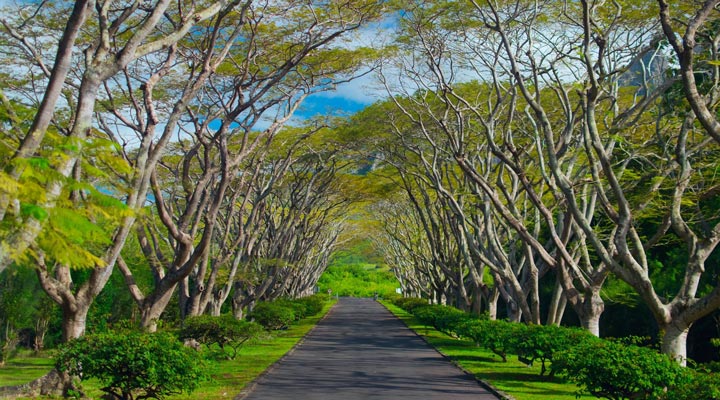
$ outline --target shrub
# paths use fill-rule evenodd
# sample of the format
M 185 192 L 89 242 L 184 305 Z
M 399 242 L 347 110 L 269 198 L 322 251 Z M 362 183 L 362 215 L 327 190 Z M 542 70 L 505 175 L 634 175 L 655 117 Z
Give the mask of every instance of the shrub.
M 307 316 L 313 316 L 318 314 L 322 311 L 326 301 L 324 298 L 318 295 L 313 295 L 306 297 L 297 299 L 296 301 L 301 303 L 305 305 L 307 312 Z
M 268 330 L 276 330 L 285 328 L 295 320 L 295 315 L 293 309 L 274 302 L 259 302 L 249 316 Z
M 167 395 L 194 391 L 203 380 L 207 379 L 203 362 L 195 350 L 185 347 L 173 336 L 167 333 L 115 332 L 85 336 L 71 341 L 61 347 L 56 358 L 56 369 L 84 378 L 97 378 L 104 386 L 101 390 L 117 398 L 132 400 L 136 398 L 161 398 Z
M 583 330 L 553 326 L 533 325 L 528 325 L 522 332 L 516 343 L 515 351 L 518 355 L 518 359 L 528 365 L 532 365 L 537 360 L 541 360 L 541 370 L 540 375 L 544 375 L 546 371 L 546 361 L 552 361 L 555 353 L 568 349 L 584 340 L 591 340 L 596 338 Z
M 476 319 L 470 319 L 461 324 L 457 329 L 457 334 L 472 340 L 479 346 L 483 347 L 500 356 L 503 362 L 507 362 L 507 354 L 516 353 L 519 341 L 523 334 L 526 325 L 519 323 L 514 323 L 498 320 Z
M 235 359 L 238 349 L 247 341 L 260 335 L 263 330 L 262 326 L 256 323 L 237 319 L 231 315 L 216 316 L 202 315 L 187 318 L 184 322 L 180 332 L 181 340 L 194 339 L 210 348 L 211 345 L 217 344 L 228 359 Z
M 428 305 L 414 308 L 413 314 L 422 324 L 434 327 L 437 330 L 452 336 L 457 335 L 457 330 L 461 323 L 465 321 L 474 318 L 468 314 L 453 307 L 442 305 Z
M 305 303 L 285 298 L 281 298 L 272 302 L 273 304 L 288 308 L 292 310 L 294 314 L 294 320 L 297 321 L 309 315 L 309 311 Z
M 667 400 L 683 400 L 692 399 L 715 400 L 720 399 L 720 374 L 702 370 L 695 370 L 688 368 L 683 371 L 683 381 L 668 390 Z
M 628 346 L 608 340 L 596 339 L 583 341 L 568 349 L 554 354 L 551 368 L 558 374 L 566 377 L 580 387 L 579 394 L 586 392 L 600 398 L 615 399 L 663 399 L 667 397 L 666 389 L 683 384 L 683 367 L 668 357 L 651 349 L 632 345 Z
M 428 300 L 419 298 L 398 298 L 394 304 L 404 310 L 410 313 L 413 313 L 414 309 L 418 307 L 426 306 L 429 305 Z

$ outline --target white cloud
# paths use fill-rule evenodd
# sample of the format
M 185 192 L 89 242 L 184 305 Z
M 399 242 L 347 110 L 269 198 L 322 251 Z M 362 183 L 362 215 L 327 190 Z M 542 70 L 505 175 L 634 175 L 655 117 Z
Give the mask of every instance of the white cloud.
M 339 84 L 335 90 L 319 93 L 318 97 L 330 99 L 340 98 L 365 105 L 368 105 L 387 96 L 385 89 L 381 86 L 373 72 L 370 72 L 349 82 Z

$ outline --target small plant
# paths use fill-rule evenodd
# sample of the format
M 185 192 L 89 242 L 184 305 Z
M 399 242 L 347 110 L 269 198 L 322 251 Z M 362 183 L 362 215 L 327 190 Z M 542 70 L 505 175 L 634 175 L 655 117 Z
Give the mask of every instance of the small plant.
M 515 352 L 516 352 L 520 361 L 528 365 L 533 365 L 534 361 L 541 361 L 541 370 L 540 375 L 544 375 L 547 370 L 546 366 L 546 362 L 552 362 L 556 353 L 570 348 L 585 340 L 592 340 L 596 338 L 585 331 L 575 329 L 555 326 L 533 325 L 529 325 L 519 333 L 523 334 L 516 342 Z M 552 377 L 553 372 L 549 373 Z
M 304 304 L 307 310 L 307 316 L 313 316 L 319 314 L 323 309 L 326 302 L 326 295 L 324 296 L 316 294 L 314 295 L 297 299 L 294 301 Z
M 615 400 L 634 399 L 663 399 L 667 397 L 668 389 L 682 385 L 685 378 L 683 368 L 670 358 L 651 349 L 600 339 L 582 341 L 569 349 L 556 353 L 553 358 L 552 370 L 578 385 L 580 389 L 579 394 L 585 392 L 597 397 Z M 689 398 L 701 398 L 693 396 Z
M 413 314 L 422 324 L 433 327 L 437 330 L 451 336 L 457 336 L 458 327 L 465 321 L 474 318 L 469 314 L 464 312 L 453 307 L 442 305 L 428 305 L 414 308 Z
M 205 364 L 196 351 L 184 346 L 173 335 L 166 333 L 116 332 L 85 336 L 71 341 L 60 348 L 56 358 L 56 368 L 83 379 L 96 378 L 105 386 L 101 389 L 114 398 L 126 400 L 154 398 L 159 399 L 168 395 L 194 391 L 202 381 L 207 379 Z
M 420 307 L 426 306 L 429 304 L 428 300 L 420 298 L 415 298 L 410 297 L 406 298 L 399 298 L 395 300 L 394 304 L 397 306 L 410 313 L 414 313 L 413 312 L 415 308 Z
M 305 303 L 290 299 L 285 298 L 281 298 L 272 302 L 274 304 L 282 306 L 288 308 L 292 309 L 296 322 L 303 318 L 309 315 L 309 311 Z
M 262 326 L 256 323 L 237 319 L 231 315 L 216 316 L 202 315 L 187 318 L 184 322 L 180 334 L 180 340 L 194 339 L 198 342 L 207 346 L 208 350 L 214 343 L 219 346 L 226 358 L 231 359 L 235 359 L 239 348 L 246 342 L 259 336 L 263 330 Z
M 683 400 L 692 399 L 715 400 L 720 399 L 720 374 L 707 371 L 702 369 L 696 370 L 689 368 L 685 368 L 683 376 L 683 380 L 668 391 L 667 400 Z
M 476 319 L 471 319 L 462 323 L 457 329 L 458 335 L 473 340 L 479 346 L 483 347 L 500 356 L 503 362 L 507 362 L 507 355 L 513 353 L 517 352 L 518 343 L 527 327 L 526 325 L 519 323 L 514 323 L 498 320 Z
M 256 305 L 254 310 L 250 315 L 255 321 L 264 327 L 269 330 L 277 330 L 285 328 L 295 320 L 295 314 L 293 309 L 274 302 L 261 302 Z

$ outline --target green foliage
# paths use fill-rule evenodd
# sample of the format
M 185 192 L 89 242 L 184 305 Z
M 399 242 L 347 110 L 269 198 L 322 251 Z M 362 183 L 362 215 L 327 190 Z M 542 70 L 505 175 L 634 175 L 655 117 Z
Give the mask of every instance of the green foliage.
M 200 358 L 195 350 L 185 347 L 173 336 L 167 333 L 116 332 L 104 334 L 89 335 L 71 341 L 60 348 L 56 358 L 56 367 L 60 370 L 84 378 L 97 378 L 103 386 L 103 391 L 115 397 L 124 399 L 159 398 L 175 393 L 190 392 L 197 388 L 201 382 L 207 379 L 205 362 Z
M 51 324 L 60 325 L 60 313 L 50 298 L 43 293 L 34 270 L 21 265 L 17 265 L 0 273 L 0 365 L 14 355 L 20 347 L 24 347 L 35 350 L 43 350 L 46 337 Z
M 327 292 L 328 289 L 332 290 L 332 293 L 341 296 L 364 297 L 371 297 L 376 293 L 383 297 L 391 296 L 399 286 L 396 278 L 390 271 L 374 264 L 368 264 L 357 263 L 349 264 L 331 265 L 320 278 L 318 282 L 318 287 L 321 292 Z
M 434 327 L 437 330 L 451 336 L 456 336 L 459 327 L 465 322 L 474 318 L 469 314 L 452 307 L 443 305 L 427 305 L 422 307 L 416 307 L 413 312 L 416 318 L 423 324 Z
M 210 348 L 214 344 L 218 345 L 226 358 L 231 359 L 235 359 L 239 348 L 246 342 L 259 336 L 263 330 L 262 326 L 253 322 L 237 319 L 231 315 L 228 314 L 220 316 L 212 316 L 206 315 L 190 317 L 184 321 L 180 333 L 180 339 L 185 340 L 190 339 L 194 339 Z
M 597 397 L 616 400 L 627 399 L 665 399 L 668 389 L 684 384 L 683 367 L 670 358 L 651 349 L 637 346 L 627 346 L 617 342 L 599 339 L 583 341 L 563 351 L 556 353 L 553 358 L 552 370 L 559 375 L 565 376 L 581 388 L 579 393 L 589 393 Z
M 428 305 L 428 300 L 420 298 L 405 297 L 407 298 L 398 298 L 394 300 L 394 304 L 404 310 L 414 315 L 414 310 L 419 307 L 424 307 Z
M 268 330 L 277 330 L 285 328 L 297 319 L 296 318 L 293 309 L 275 302 L 259 302 L 255 307 L 249 317 L 264 327 Z
M 305 303 L 299 302 L 285 298 L 274 300 L 273 304 L 291 309 L 293 312 L 296 322 L 303 318 L 309 315 L 309 311 Z
M 294 300 L 296 302 L 300 303 L 304 305 L 307 311 L 307 316 L 313 316 L 319 314 L 322 310 L 329 299 L 327 295 L 321 294 L 317 294 L 305 297 Z
M 669 390 L 667 394 L 667 400 L 683 400 L 692 399 L 715 400 L 720 399 L 720 374 L 706 371 L 690 369 L 684 369 L 683 379 L 680 384 L 676 385 Z
M 521 336 L 516 342 L 515 352 L 517 353 L 519 360 L 528 365 L 533 365 L 538 359 L 541 363 L 541 370 L 540 374 L 544 375 L 546 371 L 546 362 L 553 362 L 555 353 L 569 349 L 585 340 L 592 340 L 597 339 L 584 330 L 560 327 L 552 325 L 548 326 L 542 325 L 528 325 L 521 332 Z
M 519 342 L 523 336 L 527 325 L 499 320 L 478 319 L 465 321 L 461 326 L 457 328 L 457 332 L 460 336 L 468 338 L 472 340 L 479 346 L 483 347 L 500 356 L 503 362 L 507 362 L 507 354 L 516 353 Z

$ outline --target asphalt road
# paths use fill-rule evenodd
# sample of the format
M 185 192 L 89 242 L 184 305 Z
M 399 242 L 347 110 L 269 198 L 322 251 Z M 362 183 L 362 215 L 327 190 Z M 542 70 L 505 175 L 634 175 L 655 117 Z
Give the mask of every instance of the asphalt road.
M 386 399 L 441 400 L 482 400 L 499 399 L 471 377 L 454 366 L 410 330 L 380 304 L 370 299 L 342 298 L 331 311 L 329 316 L 320 322 L 299 347 L 258 380 L 247 395 L 239 398 L 247 400 L 344 400 L 365 399 L 382 400 Z

